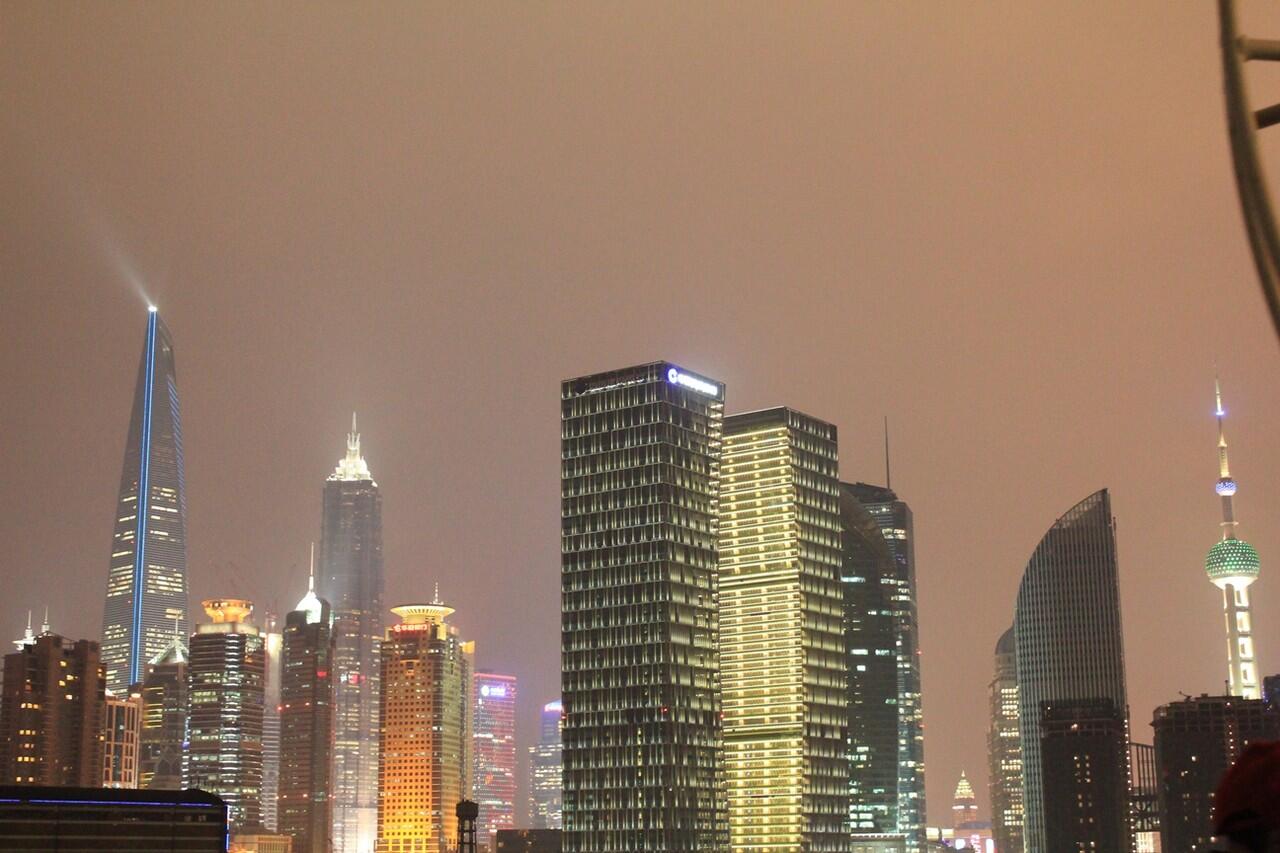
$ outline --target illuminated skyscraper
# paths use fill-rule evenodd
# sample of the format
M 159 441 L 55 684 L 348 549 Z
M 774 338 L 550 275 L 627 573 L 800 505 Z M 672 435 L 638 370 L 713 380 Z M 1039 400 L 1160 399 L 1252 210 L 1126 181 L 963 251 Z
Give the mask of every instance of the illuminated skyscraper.
M 719 503 L 719 589 L 725 757 L 731 848 L 737 850 L 845 851 L 848 844 L 849 790 L 847 682 L 841 584 L 841 535 L 836 427 L 785 407 L 725 417 Z
M 529 808 L 533 829 L 562 829 L 562 748 L 561 735 L 563 707 L 559 699 L 544 705 L 540 717 L 540 734 L 538 743 L 530 748 L 530 795 Z
M 286 617 L 282 648 L 282 679 L 280 683 L 278 833 L 293 837 L 293 853 L 328 853 L 331 849 L 332 805 L 332 765 L 334 722 L 332 666 L 335 646 L 329 604 L 316 596 L 312 574 L 307 593 Z
M 121 696 L 145 677 L 145 664 L 168 647 L 176 618 L 184 635 L 188 629 L 186 563 L 186 512 L 181 428 L 173 346 L 169 332 L 154 307 L 150 308 L 125 452 L 115 520 L 103 623 L 102 661 L 106 671 L 107 688 Z
M 462 800 L 471 769 L 465 766 L 468 756 L 465 706 L 472 702 L 465 659 L 469 654 L 454 627 L 445 623 L 453 608 L 443 605 L 438 599 L 431 604 L 402 605 L 391 609 L 402 621 L 388 629 L 380 650 L 382 664 L 380 790 L 377 817 L 377 853 L 449 853 L 457 837 L 456 805 Z
M 561 388 L 562 639 L 564 851 L 573 853 L 724 851 L 728 846 L 722 751 L 717 572 L 717 515 L 724 386 L 663 361 L 565 381 Z
M 1024 792 L 1024 849 L 1030 853 L 1046 853 L 1051 849 L 1045 824 L 1045 777 L 1061 768 L 1051 768 L 1042 760 L 1042 710 L 1050 705 L 1064 708 L 1073 702 L 1088 702 L 1098 709 L 1106 702 L 1109 709 L 1097 710 L 1094 716 L 1101 720 L 1106 714 L 1127 714 L 1127 702 L 1114 526 L 1108 491 L 1103 489 L 1084 499 L 1055 522 L 1037 546 L 1024 571 L 1017 598 L 1014 625 Z M 1127 767 L 1105 768 L 1094 762 L 1093 774 L 1105 774 L 1108 780 L 1127 779 Z M 1127 749 L 1120 749 L 1117 760 L 1128 763 Z M 1106 730 L 1112 724 L 1103 719 L 1095 728 Z M 1059 738 L 1058 743 L 1067 749 L 1071 741 Z M 1070 841 L 1070 837 L 1055 839 L 1055 843 Z
M 210 621 L 199 625 L 190 642 L 190 661 L 187 668 L 189 708 L 184 787 L 197 788 L 217 795 L 227 803 L 232 832 L 261 825 L 262 747 L 264 688 L 264 642 L 257 628 L 249 623 L 253 603 L 238 599 L 209 599 L 201 603 Z
M 926 810 L 925 789 L 924 740 L 913 515 L 911 509 L 891 488 L 861 483 L 846 484 L 850 494 L 858 500 L 880 527 L 894 560 L 895 574 L 884 579 L 894 616 L 897 675 L 898 765 L 898 831 L 905 837 L 907 853 L 919 853 L 924 847 Z
M 333 840 L 335 853 L 370 853 L 375 841 L 378 800 L 378 776 L 379 650 L 384 626 L 381 496 L 362 453 L 354 414 L 345 455 L 326 482 L 323 493 L 322 524 L 317 594 L 331 605 L 335 621 L 335 673 L 334 825 Z
M 1221 500 L 1223 516 L 1221 540 L 1210 549 L 1204 567 L 1210 579 L 1223 593 L 1223 604 L 1228 644 L 1228 681 L 1230 694 L 1250 699 L 1261 698 L 1258 666 L 1252 639 L 1253 630 L 1249 588 L 1259 575 L 1260 561 L 1256 550 L 1247 542 L 1236 537 L 1233 501 L 1237 486 L 1229 471 L 1228 450 L 1223 427 L 1225 413 L 1219 384 L 1215 384 L 1218 433 L 1219 476 L 1215 489 Z
M 189 657 L 188 647 L 175 627 L 175 633 L 168 648 L 150 662 L 142 688 L 142 729 L 140 739 L 140 769 L 139 788 L 178 790 L 183 788 L 183 767 L 187 733 L 187 668 Z
M 993 832 L 999 853 L 1023 853 L 1023 783 L 1019 699 L 1014 632 L 1012 626 L 1000 638 L 995 649 L 995 673 L 989 689 L 990 720 L 988 736 L 989 779 Z
M 141 692 L 136 690 L 123 697 L 107 694 L 105 700 L 105 719 L 102 730 L 103 758 L 102 787 L 109 788 L 135 789 L 139 787 L 140 765 L 140 745 L 142 702 Z
M 472 737 L 474 777 L 474 791 L 472 798 L 478 805 L 477 843 L 483 848 L 491 844 L 498 830 L 514 828 L 514 805 L 516 789 L 515 711 L 516 707 L 517 683 L 515 676 L 481 672 L 474 675 L 474 729 Z
M 280 758 L 280 715 L 283 639 L 277 616 L 269 611 L 264 614 L 264 628 L 262 632 L 265 658 L 264 683 L 263 772 L 262 798 L 262 826 L 271 832 L 276 832 L 278 815 L 277 810 L 279 792 Z

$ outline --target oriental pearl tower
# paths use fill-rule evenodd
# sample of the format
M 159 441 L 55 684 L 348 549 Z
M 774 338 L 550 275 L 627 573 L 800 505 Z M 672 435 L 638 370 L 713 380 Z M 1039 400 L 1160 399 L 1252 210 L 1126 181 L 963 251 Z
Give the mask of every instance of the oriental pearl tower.
M 1205 562 L 1206 573 L 1213 584 L 1222 590 L 1228 644 L 1229 694 L 1250 699 L 1260 698 L 1257 663 L 1255 655 L 1249 587 L 1258 578 L 1260 562 L 1257 552 L 1249 543 L 1237 538 L 1232 501 L 1238 486 L 1229 473 L 1227 444 L 1223 428 L 1225 413 L 1219 382 L 1215 381 L 1216 407 L 1219 434 L 1218 447 L 1220 476 L 1214 488 L 1221 499 L 1223 512 L 1222 539 L 1209 550 Z

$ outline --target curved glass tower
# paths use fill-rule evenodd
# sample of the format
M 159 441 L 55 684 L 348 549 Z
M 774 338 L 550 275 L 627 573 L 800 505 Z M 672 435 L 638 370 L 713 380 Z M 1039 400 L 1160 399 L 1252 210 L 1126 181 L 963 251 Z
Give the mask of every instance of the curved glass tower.
M 120 484 L 107 583 L 101 651 L 108 689 L 122 696 L 145 677 L 146 663 L 164 653 L 173 639 L 175 619 L 181 636 L 188 636 L 186 561 L 186 514 L 181 427 L 173 345 L 170 334 L 153 305 L 149 310 L 143 351 L 138 374 Z
M 1018 593 L 1014 624 L 1024 782 L 1025 850 L 1029 853 L 1044 853 L 1049 849 L 1045 823 L 1044 785 L 1046 769 L 1042 764 L 1043 706 L 1082 700 L 1110 703 L 1118 714 L 1127 714 L 1127 704 L 1114 524 L 1108 491 L 1103 489 L 1085 498 L 1055 522 L 1038 545 L 1025 570 Z

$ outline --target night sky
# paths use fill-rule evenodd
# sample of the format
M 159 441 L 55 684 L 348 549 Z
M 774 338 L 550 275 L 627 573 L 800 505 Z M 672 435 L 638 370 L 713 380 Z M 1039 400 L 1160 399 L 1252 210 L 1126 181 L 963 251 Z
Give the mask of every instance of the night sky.
M 352 410 L 358 411 L 366 456 L 384 495 L 387 604 L 430 598 L 436 581 L 481 664 L 521 678 L 521 754 L 535 733 L 536 708 L 559 694 L 559 380 L 664 357 L 727 383 L 727 412 L 786 404 L 839 425 L 844 479 L 883 480 L 882 417 L 891 421 L 894 489 L 915 509 L 930 813 L 943 822 L 961 769 L 969 771 L 985 811 L 987 686 L 1025 562 L 1053 520 L 1098 487 L 1114 490 L 1134 737 L 1149 742 L 1151 709 L 1184 693 L 1221 692 L 1227 668 L 1219 595 L 1203 575 L 1203 554 L 1220 534 L 1212 392 L 1215 358 L 1224 384 L 1240 532 L 1263 556 L 1254 606 L 1262 670 L 1280 672 L 1280 462 L 1277 346 L 1253 275 L 1231 175 L 1211 3 L 478 4 L 0 3 L 0 427 L 1 640 L 19 636 L 28 610 L 49 604 L 55 631 L 98 639 L 116 494 L 148 298 L 158 305 L 175 338 L 185 440 L 191 599 L 232 594 L 287 610 L 305 591 L 308 544 L 319 536 L 321 484 L 341 455 Z M 1245 32 L 1280 37 L 1273 3 L 1244 5 Z M 1280 100 L 1280 76 L 1255 81 L 1260 104 Z

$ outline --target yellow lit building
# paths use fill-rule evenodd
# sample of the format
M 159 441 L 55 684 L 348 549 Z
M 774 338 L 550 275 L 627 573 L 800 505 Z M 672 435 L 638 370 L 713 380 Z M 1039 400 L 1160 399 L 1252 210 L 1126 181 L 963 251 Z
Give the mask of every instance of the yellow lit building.
M 846 676 L 842 625 L 841 526 L 835 427 L 784 407 L 725 417 L 719 507 L 719 580 L 721 671 L 724 715 L 725 758 L 731 849 L 745 853 L 780 853 L 784 851 L 843 851 L 847 842 L 848 792 Z

